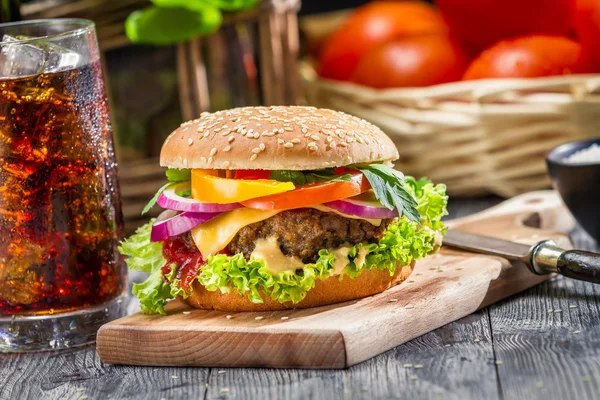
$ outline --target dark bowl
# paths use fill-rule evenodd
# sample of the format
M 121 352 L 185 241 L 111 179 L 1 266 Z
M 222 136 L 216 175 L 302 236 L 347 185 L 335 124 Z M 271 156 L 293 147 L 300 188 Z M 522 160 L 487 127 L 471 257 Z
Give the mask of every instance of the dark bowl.
M 581 227 L 597 241 L 600 241 L 600 161 L 592 163 L 580 164 L 570 164 L 563 161 L 572 154 L 588 147 L 595 143 L 600 144 L 600 138 L 592 139 L 567 143 L 559 146 L 550 151 L 546 157 L 547 166 L 554 187 L 558 191 L 564 202 Z

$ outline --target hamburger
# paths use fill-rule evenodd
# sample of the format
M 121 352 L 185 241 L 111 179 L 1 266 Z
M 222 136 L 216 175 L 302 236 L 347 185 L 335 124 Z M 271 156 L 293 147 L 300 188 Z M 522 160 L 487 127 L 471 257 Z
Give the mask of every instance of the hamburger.
M 357 117 L 330 110 L 296 106 L 282 107 L 247 107 L 203 114 L 197 119 L 184 123 L 165 140 L 160 156 L 160 165 L 166 168 L 167 182 L 146 207 L 145 212 L 157 204 L 166 210 L 121 243 L 119 248 L 130 268 L 147 272 L 149 278 L 133 286 L 133 293 L 140 299 L 142 312 L 165 314 L 164 306 L 170 299 L 178 298 L 194 308 L 234 311 L 257 311 L 312 307 L 361 298 L 381 292 L 407 279 L 418 260 L 439 249 L 445 228 L 440 219 L 447 214 L 446 186 L 406 176 L 393 168 L 392 162 L 399 157 L 394 144 L 379 128 Z

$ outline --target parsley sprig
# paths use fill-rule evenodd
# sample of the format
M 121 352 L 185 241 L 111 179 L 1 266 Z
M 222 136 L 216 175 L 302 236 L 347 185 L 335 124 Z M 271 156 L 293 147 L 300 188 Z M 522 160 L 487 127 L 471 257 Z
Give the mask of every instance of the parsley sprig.
M 389 166 L 382 164 L 358 164 L 347 168 L 357 169 L 362 172 L 369 182 L 377 199 L 387 208 L 391 210 L 396 209 L 400 215 L 406 215 L 408 219 L 421 225 L 421 216 L 417 209 L 417 203 L 413 197 L 407 190 L 404 185 L 404 177 L 402 173 Z

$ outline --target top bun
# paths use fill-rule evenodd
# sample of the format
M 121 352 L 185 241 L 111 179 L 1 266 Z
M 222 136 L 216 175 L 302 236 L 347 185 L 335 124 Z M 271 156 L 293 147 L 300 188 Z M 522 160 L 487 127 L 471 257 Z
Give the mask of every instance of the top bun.
M 388 162 L 398 158 L 398 153 L 392 141 L 378 127 L 359 118 L 338 111 L 299 106 L 273 106 L 269 107 L 246 107 L 201 114 L 200 118 L 184 123 L 165 140 L 160 154 L 160 165 L 172 168 L 222 169 L 309 170 L 344 166 L 357 163 Z

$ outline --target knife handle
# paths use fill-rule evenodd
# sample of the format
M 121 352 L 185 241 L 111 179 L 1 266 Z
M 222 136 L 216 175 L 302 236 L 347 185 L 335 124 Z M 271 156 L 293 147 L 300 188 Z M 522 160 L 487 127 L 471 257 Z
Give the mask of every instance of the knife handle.
M 560 274 L 570 278 L 596 283 L 600 283 L 600 254 L 577 250 L 569 250 L 562 253 L 557 260 L 557 269 Z
M 558 273 L 569 278 L 586 281 L 594 283 L 600 283 L 600 254 L 578 250 L 564 250 L 558 247 L 551 241 L 543 241 L 534 246 L 531 253 L 530 268 L 535 274 L 541 274 Z

